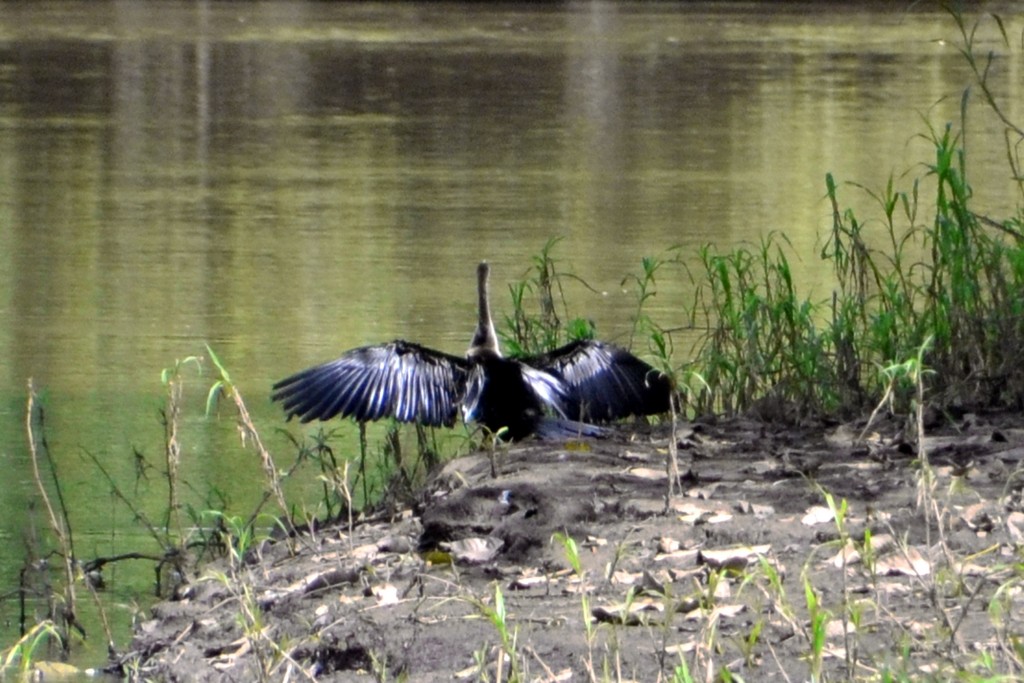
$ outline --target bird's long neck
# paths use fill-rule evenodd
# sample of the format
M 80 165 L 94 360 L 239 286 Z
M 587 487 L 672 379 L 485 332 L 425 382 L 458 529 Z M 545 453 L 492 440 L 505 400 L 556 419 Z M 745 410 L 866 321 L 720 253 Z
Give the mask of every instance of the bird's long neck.
M 478 282 L 478 324 L 467 355 L 471 357 L 484 354 L 501 355 L 497 338 L 491 316 L 489 301 L 489 263 L 481 262 L 477 268 Z

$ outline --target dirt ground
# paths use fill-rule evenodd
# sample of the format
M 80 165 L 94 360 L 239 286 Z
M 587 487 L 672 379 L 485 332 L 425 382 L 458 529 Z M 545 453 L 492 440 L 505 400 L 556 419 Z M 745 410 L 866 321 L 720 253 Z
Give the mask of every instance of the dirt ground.
M 264 543 L 236 571 L 226 562 L 212 566 L 139 625 L 126 666 L 130 674 L 167 681 L 356 680 L 671 680 L 683 661 L 696 680 L 709 680 L 724 668 L 746 680 L 804 681 L 817 671 L 834 680 L 876 677 L 884 669 L 941 678 L 991 652 L 998 664 L 1022 624 L 1011 620 L 1017 598 L 1015 564 L 1024 526 L 1017 469 L 1024 452 L 1024 420 L 969 415 L 930 423 L 925 446 L 937 477 L 929 515 L 918 505 L 920 489 L 915 447 L 901 440 L 902 423 L 883 420 L 859 439 L 864 424 L 775 426 L 752 420 L 684 424 L 678 428 L 679 491 L 666 508 L 668 427 L 622 429 L 609 439 L 554 445 L 530 441 L 498 456 L 496 479 L 487 453 L 452 461 L 433 479 L 417 505 L 366 520 L 319 530 L 297 539 Z M 842 528 L 854 541 L 844 546 L 823 492 L 848 505 Z M 581 565 L 576 572 L 556 531 L 569 535 L 578 546 Z M 814 590 L 810 607 L 803 577 Z M 995 602 L 1008 608 L 994 617 Z

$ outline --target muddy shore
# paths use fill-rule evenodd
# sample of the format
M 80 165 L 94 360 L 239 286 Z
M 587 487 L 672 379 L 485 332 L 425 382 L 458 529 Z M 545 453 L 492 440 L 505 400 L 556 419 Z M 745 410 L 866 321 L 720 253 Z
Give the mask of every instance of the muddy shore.
M 747 680 L 807 680 L 815 669 L 838 679 L 892 670 L 937 674 L 983 646 L 998 652 L 1016 625 L 1007 618 L 996 628 L 987 607 L 1005 583 L 1024 528 L 1015 473 L 1024 454 L 1024 425 L 1016 418 L 968 416 L 931 425 L 925 445 L 936 479 L 929 515 L 919 505 L 921 480 L 914 445 L 903 441 L 900 421 L 876 424 L 860 438 L 864 424 L 779 426 L 748 420 L 687 424 L 678 429 L 679 492 L 666 502 L 668 428 L 622 428 L 610 439 L 555 445 L 533 442 L 512 447 L 494 462 L 484 453 L 450 462 L 430 483 L 417 505 L 254 548 L 242 566 L 214 563 L 139 625 L 124 667 L 133 675 L 165 681 L 348 680 L 602 680 L 671 681 L 683 662 L 698 681 L 723 667 Z M 556 532 L 572 538 L 579 549 L 578 569 Z M 823 492 L 848 509 L 838 524 Z M 808 604 L 804 585 L 813 586 L 819 604 Z M 1011 608 L 1017 594 L 997 596 Z M 816 624 L 826 639 L 815 647 Z

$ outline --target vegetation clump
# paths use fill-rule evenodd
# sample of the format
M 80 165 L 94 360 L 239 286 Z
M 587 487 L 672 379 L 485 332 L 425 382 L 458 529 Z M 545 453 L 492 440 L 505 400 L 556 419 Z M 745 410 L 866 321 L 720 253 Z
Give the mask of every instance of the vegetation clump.
M 842 204 L 842 186 L 830 172 L 825 177 L 825 192 L 833 219 L 819 256 L 831 265 L 835 286 L 827 300 L 802 295 L 792 268 L 793 249 L 784 233 L 770 231 L 758 244 L 723 251 L 711 244 L 700 249 L 695 262 L 678 247 L 642 261 L 640 273 L 626 278 L 637 298 L 631 342 L 644 338 L 661 368 L 673 376 L 689 415 L 733 415 L 751 411 L 772 418 L 815 416 L 848 417 L 862 413 L 887 396 L 907 409 L 908 386 L 891 392 L 891 369 L 927 347 L 929 402 L 936 408 L 955 411 L 1024 407 L 1024 365 L 1018 361 L 1024 344 L 1024 129 L 1008 117 L 990 83 L 995 53 L 980 57 L 976 50 L 978 24 L 968 25 L 960 13 L 951 12 L 960 34 L 960 50 L 976 80 L 962 95 L 958 124 L 928 125 L 923 137 L 933 156 L 899 178 L 892 176 L 880 191 L 853 182 L 848 185 L 868 196 L 878 213 L 866 218 Z M 524 278 L 510 287 L 514 312 L 507 317 L 503 337 L 514 353 L 537 353 L 570 339 L 593 337 L 593 323 L 569 314 L 562 281 L 579 277 L 561 271 L 553 253 L 559 239 L 548 241 Z M 986 111 L 1002 126 L 1010 182 L 1017 199 L 1014 214 L 996 219 L 977 209 L 969 175 L 968 116 L 978 92 Z M 683 307 L 688 323 L 670 329 L 652 320 L 645 309 L 661 279 L 680 272 L 692 282 L 693 300 Z M 1005 48 L 1014 47 L 999 16 L 993 18 Z M 531 294 L 539 306 L 533 315 L 526 311 Z M 674 343 L 675 334 L 695 344 Z

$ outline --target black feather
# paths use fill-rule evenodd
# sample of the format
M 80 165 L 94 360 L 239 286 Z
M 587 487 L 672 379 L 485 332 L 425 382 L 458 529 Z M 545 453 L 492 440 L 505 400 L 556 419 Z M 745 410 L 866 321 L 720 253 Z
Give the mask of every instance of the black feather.
M 461 408 L 464 419 L 479 422 L 495 433 L 503 429 L 510 439 L 521 439 L 535 432 L 547 413 L 563 419 L 604 422 L 628 416 L 667 412 L 671 388 L 667 379 L 642 360 L 614 345 L 593 341 L 577 341 L 543 355 L 519 360 L 502 358 L 491 320 L 488 297 L 488 265 L 482 262 L 478 269 L 479 323 L 466 357 L 454 356 L 403 340 L 350 350 L 335 360 L 301 371 L 273 385 L 272 400 L 280 401 L 288 418 L 297 417 L 303 422 L 348 416 L 362 423 L 387 418 L 433 426 L 452 426 Z
M 668 412 L 671 387 L 667 378 L 648 364 L 622 348 L 599 341 L 576 341 L 547 353 L 524 360 L 531 366 L 550 373 L 563 381 L 568 393 L 565 415 L 571 419 L 595 422 L 606 422 L 634 415 L 649 415 Z
M 357 348 L 347 352 L 337 359 L 302 371 L 276 383 L 273 387 L 272 398 L 281 402 L 288 417 L 298 417 L 302 422 L 331 419 L 336 416 L 353 418 L 359 421 L 371 421 L 391 417 L 403 422 L 417 422 L 431 426 L 449 426 L 454 425 L 470 364 L 467 359 L 442 353 L 413 343 L 397 340 L 387 344 Z

